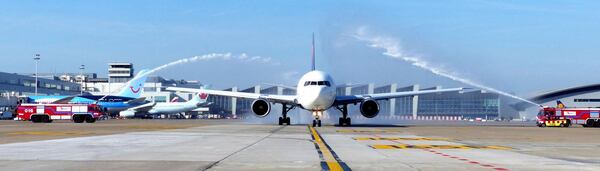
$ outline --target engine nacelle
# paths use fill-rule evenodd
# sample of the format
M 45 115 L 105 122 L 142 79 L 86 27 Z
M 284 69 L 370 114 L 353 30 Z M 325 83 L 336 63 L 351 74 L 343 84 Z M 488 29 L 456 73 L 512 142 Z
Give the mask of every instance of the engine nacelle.
M 260 117 L 264 117 L 268 115 L 269 114 L 271 109 L 271 104 L 267 101 L 262 99 L 258 99 L 254 101 L 251 106 L 252 111 L 258 116 Z
M 123 110 L 125 111 L 120 111 L 119 114 L 120 117 L 127 118 L 131 118 L 135 117 L 135 112 L 133 111 L 127 110 Z
M 376 101 L 372 100 L 366 100 L 362 102 L 361 101 L 360 110 L 361 114 L 365 117 L 368 118 L 372 118 L 378 115 L 379 111 L 380 110 L 379 105 Z

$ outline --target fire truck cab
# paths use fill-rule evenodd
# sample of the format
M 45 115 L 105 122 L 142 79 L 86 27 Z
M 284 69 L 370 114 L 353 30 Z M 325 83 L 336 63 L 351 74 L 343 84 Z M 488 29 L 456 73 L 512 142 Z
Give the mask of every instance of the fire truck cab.
M 537 126 L 542 127 L 569 127 L 571 124 L 571 120 L 568 119 L 563 116 L 557 114 L 556 108 L 547 107 L 543 107 L 539 112 L 537 116 Z

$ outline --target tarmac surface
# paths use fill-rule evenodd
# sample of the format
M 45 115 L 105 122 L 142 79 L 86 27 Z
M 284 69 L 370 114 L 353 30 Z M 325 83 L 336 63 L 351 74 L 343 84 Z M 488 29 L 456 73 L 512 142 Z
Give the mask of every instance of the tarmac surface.
M 487 124 L 476 124 L 465 122 L 455 122 L 415 123 L 402 126 L 378 125 L 359 125 L 351 127 L 338 127 L 329 125 L 317 128 L 300 125 L 283 126 L 264 124 L 248 124 L 242 121 L 230 120 L 108 120 L 90 124 L 78 124 L 63 122 L 44 124 L 33 124 L 28 122 L 0 121 L 0 170 L 600 170 L 600 129 L 576 127 L 566 128 L 539 128 L 521 124 L 491 122 Z

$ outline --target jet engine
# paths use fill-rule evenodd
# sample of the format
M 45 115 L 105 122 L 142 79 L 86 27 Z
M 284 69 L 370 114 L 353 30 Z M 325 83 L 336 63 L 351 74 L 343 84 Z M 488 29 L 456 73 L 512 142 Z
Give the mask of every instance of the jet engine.
M 125 118 L 131 118 L 135 116 L 135 112 L 133 111 L 128 110 L 124 110 L 124 111 L 119 112 L 119 116 Z
M 251 106 L 252 111 L 258 116 L 260 117 L 264 117 L 268 115 L 269 114 L 271 109 L 271 104 L 267 101 L 262 99 L 258 99 L 254 101 Z
M 376 101 L 372 100 L 364 100 L 363 102 L 362 100 L 360 107 L 360 111 L 363 116 L 367 118 L 372 118 L 378 115 L 380 108 L 379 110 L 379 105 Z

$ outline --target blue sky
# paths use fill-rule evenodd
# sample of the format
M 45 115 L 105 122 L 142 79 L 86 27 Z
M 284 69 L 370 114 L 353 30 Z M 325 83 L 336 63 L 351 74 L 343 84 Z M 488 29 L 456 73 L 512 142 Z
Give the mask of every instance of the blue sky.
M 340 82 L 364 83 L 373 82 L 378 84 L 397 83 L 401 85 L 418 84 L 425 86 L 442 85 L 446 87 L 463 85 L 419 69 L 405 62 L 381 55 L 382 50 L 373 48 L 348 36 L 359 28 L 368 27 L 371 33 L 397 40 L 405 52 L 417 56 L 462 76 L 489 86 L 526 96 L 548 90 L 599 82 L 599 60 L 600 1 L 495 1 L 479 0 L 457 1 L 421 1 L 163 1 L 2 1 L 0 7 L 0 58 L 4 63 L 0 72 L 34 72 L 32 54 L 41 53 L 40 72 L 77 72 L 79 64 L 85 64 L 88 71 L 106 74 L 107 62 L 133 62 L 137 69 L 155 67 L 178 59 L 211 53 L 228 53 L 271 58 L 269 62 L 230 60 L 201 61 L 166 69 L 156 74 L 169 78 L 198 80 L 219 87 L 238 85 L 242 87 L 264 83 L 280 83 L 294 85 L 297 78 L 309 69 L 310 37 L 313 31 L 317 37 L 318 68 L 329 72 Z

